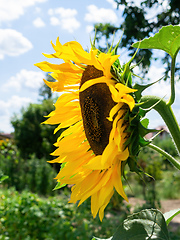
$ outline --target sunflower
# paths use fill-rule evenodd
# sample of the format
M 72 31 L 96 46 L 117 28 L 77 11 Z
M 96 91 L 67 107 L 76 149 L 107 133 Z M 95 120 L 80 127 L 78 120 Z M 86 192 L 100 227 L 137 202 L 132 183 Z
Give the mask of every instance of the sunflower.
M 51 54 L 44 54 L 44 57 L 62 59 L 64 62 L 60 64 L 52 64 L 46 61 L 36 64 L 40 69 L 47 72 L 51 72 L 51 75 L 57 82 L 44 82 L 54 91 L 62 93 L 55 104 L 55 110 L 50 113 L 47 120 L 43 123 L 50 124 L 59 124 L 55 131 L 65 128 L 55 144 L 57 148 L 51 155 L 58 157 L 50 162 L 61 164 L 61 169 L 56 178 L 60 185 L 69 184 L 73 185 L 71 189 L 71 198 L 69 202 L 82 204 L 87 198 L 91 197 L 91 211 L 94 218 L 99 212 L 99 217 L 102 222 L 104 211 L 115 191 L 117 191 L 127 202 L 128 200 L 123 188 L 121 177 L 122 169 L 122 163 L 128 159 L 130 154 L 126 143 L 130 135 L 129 130 L 129 122 L 127 116 L 135 106 L 135 102 L 132 93 L 136 91 L 120 82 L 112 67 L 118 60 L 119 55 L 114 55 L 111 53 L 102 53 L 96 49 L 92 49 L 88 52 L 84 51 L 81 45 L 75 41 L 68 42 L 62 45 L 57 37 L 56 46 L 52 43 L 55 53 Z

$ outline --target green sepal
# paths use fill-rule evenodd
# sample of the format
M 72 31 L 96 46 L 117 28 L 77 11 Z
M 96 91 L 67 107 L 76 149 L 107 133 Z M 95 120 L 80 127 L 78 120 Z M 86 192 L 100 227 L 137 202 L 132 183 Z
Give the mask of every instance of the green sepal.
M 113 55 L 117 54 L 117 49 L 118 48 L 123 36 L 123 34 L 121 35 L 121 37 L 115 47 L 113 48 L 113 43 L 114 43 L 114 37 L 115 35 L 113 35 L 113 40 L 111 45 L 107 53 L 111 53 Z M 113 50 L 112 50 L 113 49 Z
M 138 168 L 137 158 L 134 156 L 130 156 L 127 161 L 129 168 L 131 172 L 135 172 L 136 173 L 141 177 L 141 173 L 143 173 L 143 172 L 139 166 Z
M 146 119 L 144 119 L 140 122 L 139 123 L 139 134 L 142 138 L 143 137 L 149 133 L 153 132 L 157 132 L 157 130 L 155 129 L 148 129 L 147 127 L 143 126 L 142 122 L 144 122 L 142 121 Z
M 130 139 L 129 149 L 130 155 L 136 156 L 138 153 L 140 148 L 139 141 L 140 140 L 139 137 L 140 137 L 138 133 L 138 130 L 134 130 L 132 134 L 129 139 Z
M 57 190 L 67 185 L 68 184 L 61 184 L 61 182 L 58 182 L 54 188 L 53 190 Z
M 149 140 L 145 139 L 144 138 L 140 136 L 139 139 L 139 144 L 142 148 L 143 147 L 147 146 L 150 142 Z
M 94 50 L 96 50 L 95 44 L 96 38 L 96 34 L 97 32 L 95 28 L 95 35 L 93 41 L 92 40 L 90 36 L 90 40 L 91 48 Z
M 130 86 L 132 85 L 132 76 L 130 68 L 130 63 L 129 62 L 123 65 L 123 73 L 121 74 L 122 80 L 122 81 L 125 85 Z
M 139 114 L 141 118 L 145 117 L 145 116 L 148 111 L 149 110 L 145 110 L 141 108 L 139 108 Z
M 68 184 L 63 184 L 60 182 L 58 182 L 54 188 L 53 190 L 56 190 L 61 188 L 67 185 Z M 60 171 L 65 167 L 66 163 L 67 162 L 61 164 L 61 168 Z
M 149 87 L 153 85 L 163 79 L 163 77 L 158 80 L 152 83 L 144 85 L 141 85 L 137 83 L 134 84 L 133 89 L 137 89 L 138 90 L 134 93 L 136 97 L 136 100 L 139 101 L 140 100 L 142 96 L 142 92 Z

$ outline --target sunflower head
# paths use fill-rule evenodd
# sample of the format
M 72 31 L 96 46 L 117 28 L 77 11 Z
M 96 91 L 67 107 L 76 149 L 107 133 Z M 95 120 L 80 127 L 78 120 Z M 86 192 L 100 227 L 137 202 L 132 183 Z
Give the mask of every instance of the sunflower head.
M 61 134 L 54 145 L 58 148 L 51 154 L 57 157 L 51 161 L 61 164 L 61 169 L 56 178 L 58 182 L 58 188 L 67 184 L 73 184 L 70 202 L 79 202 L 80 206 L 87 198 L 91 197 L 91 211 L 94 218 L 99 212 L 99 216 L 102 221 L 104 214 L 104 210 L 116 190 L 125 200 L 129 201 L 123 189 L 121 178 L 124 167 L 127 164 L 131 165 L 132 160 L 137 165 L 133 158 L 138 154 L 140 147 L 139 141 L 144 137 L 140 132 L 141 126 L 140 121 L 141 117 L 139 107 L 135 107 L 138 101 L 136 93 L 138 91 L 132 87 L 132 74 L 130 66 L 131 61 L 122 66 L 120 64 L 118 55 L 114 55 L 114 52 L 102 53 L 93 47 L 89 52 L 84 51 L 82 47 L 79 43 L 74 41 L 66 43 L 62 45 L 57 38 L 56 45 L 52 44 L 55 51 L 53 54 L 43 54 L 49 58 L 55 58 L 64 60 L 64 63 L 58 64 L 52 64 L 46 61 L 36 64 L 42 70 L 48 72 L 57 81 L 53 82 L 44 81 L 53 91 L 60 92 L 60 96 L 55 104 L 55 110 L 49 114 L 48 119 L 43 123 L 50 124 L 60 124 L 55 130 L 56 133 L 59 129 L 67 128 Z

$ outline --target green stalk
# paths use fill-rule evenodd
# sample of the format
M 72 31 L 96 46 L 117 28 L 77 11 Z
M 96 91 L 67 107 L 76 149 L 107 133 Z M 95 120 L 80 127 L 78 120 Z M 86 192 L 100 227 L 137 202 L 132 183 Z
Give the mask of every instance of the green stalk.
M 178 169 L 180 170 L 180 162 L 174 158 L 169 154 L 162 149 L 155 145 L 150 143 L 150 144 L 147 145 L 147 146 L 163 155 L 164 156 Z
M 147 108 L 147 109 L 154 105 L 156 105 L 152 108 L 155 110 L 159 113 L 166 124 L 168 128 L 176 146 L 179 153 L 180 153 L 180 129 L 177 121 L 172 110 L 171 106 L 166 103 L 165 101 L 160 98 L 156 96 L 144 96 L 141 98 L 141 102 L 143 102 L 142 107 L 143 108 Z
M 175 78 L 174 80 L 175 76 L 175 65 L 176 55 L 172 58 L 171 67 L 171 95 L 168 103 L 166 104 L 169 106 L 170 106 L 174 103 L 175 99 Z

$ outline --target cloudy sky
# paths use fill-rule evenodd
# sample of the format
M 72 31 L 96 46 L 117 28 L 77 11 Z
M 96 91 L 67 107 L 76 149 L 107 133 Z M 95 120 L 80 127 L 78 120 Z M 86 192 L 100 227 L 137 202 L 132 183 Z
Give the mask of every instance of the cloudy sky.
M 10 121 L 14 113 L 19 114 L 22 107 L 27 106 L 30 102 L 35 103 L 39 100 L 38 91 L 45 76 L 43 72 L 33 65 L 36 63 L 46 60 L 41 53 L 52 53 L 51 40 L 55 42 L 58 35 L 62 43 L 73 40 L 80 42 L 85 49 L 90 46 L 89 41 L 89 36 L 93 36 L 93 24 L 100 22 L 107 23 L 118 24 L 122 22 L 122 10 L 116 10 L 116 5 L 113 0 L 91 0 L 83 1 L 65 0 L 67 1 L 59 0 L 0 0 L 0 67 L 1 71 L 0 84 L 0 131 L 5 132 L 9 132 L 13 131 Z M 162 83 L 160 87 L 152 87 L 150 93 L 156 93 L 164 96 L 169 87 L 166 83 Z M 163 67 L 155 65 L 151 69 L 149 75 L 151 79 L 155 76 L 160 78 L 163 71 Z M 153 124 L 160 124 L 162 121 L 155 116 L 153 120 Z M 125 62 L 127 57 L 122 51 L 121 57 Z M 180 113 L 176 105 L 178 117 L 180 117 Z

